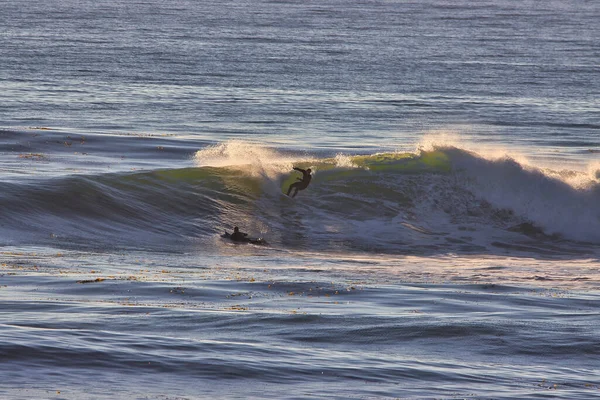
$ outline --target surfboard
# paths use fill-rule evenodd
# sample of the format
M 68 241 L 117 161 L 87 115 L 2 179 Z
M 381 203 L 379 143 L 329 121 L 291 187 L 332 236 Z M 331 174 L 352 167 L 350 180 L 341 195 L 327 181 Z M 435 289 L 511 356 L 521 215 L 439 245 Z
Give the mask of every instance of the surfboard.
M 287 195 L 286 193 L 281 193 L 281 197 L 289 200 L 294 200 L 296 199 L 292 197 Z

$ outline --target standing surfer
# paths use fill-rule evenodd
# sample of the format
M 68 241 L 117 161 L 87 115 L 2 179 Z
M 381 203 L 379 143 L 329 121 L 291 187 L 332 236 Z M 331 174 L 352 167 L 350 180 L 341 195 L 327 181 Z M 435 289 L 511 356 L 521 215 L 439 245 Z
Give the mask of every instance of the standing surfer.
M 303 178 L 296 178 L 300 182 L 296 182 L 290 185 L 287 193 L 288 197 L 293 188 L 295 190 L 294 194 L 291 196 L 292 198 L 296 196 L 299 190 L 303 190 L 307 188 L 312 178 L 311 173 L 311 169 L 309 168 L 305 170 L 295 167 L 292 169 L 299 171 L 303 174 Z

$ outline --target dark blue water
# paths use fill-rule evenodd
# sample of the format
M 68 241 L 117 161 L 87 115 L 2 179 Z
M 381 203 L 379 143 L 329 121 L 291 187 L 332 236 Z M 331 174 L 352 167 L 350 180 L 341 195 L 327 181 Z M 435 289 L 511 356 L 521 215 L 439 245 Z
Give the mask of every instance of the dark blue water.
M 302 1 L 48 1 L 33 3 L 0 1 L 0 397 L 9 399 L 376 398 L 533 398 L 588 399 L 598 397 L 600 190 L 600 4 L 596 1 Z M 281 195 L 294 180 L 292 166 L 313 168 L 312 185 L 292 200 Z M 269 246 L 237 245 L 219 236 L 236 225 Z
M 124 132 L 169 133 L 218 140 L 239 137 L 267 142 L 341 148 L 388 147 L 414 143 L 429 129 L 451 130 L 475 140 L 497 142 L 539 151 L 548 147 L 574 151 L 597 149 L 600 121 L 598 105 L 599 83 L 600 30 L 595 22 L 600 12 L 596 1 L 500 2 L 366 2 L 328 1 L 294 2 L 127 2 L 119 5 L 109 1 L 48 2 L 32 5 L 3 1 L 0 72 L 3 126 L 45 126 L 74 129 L 80 132 Z

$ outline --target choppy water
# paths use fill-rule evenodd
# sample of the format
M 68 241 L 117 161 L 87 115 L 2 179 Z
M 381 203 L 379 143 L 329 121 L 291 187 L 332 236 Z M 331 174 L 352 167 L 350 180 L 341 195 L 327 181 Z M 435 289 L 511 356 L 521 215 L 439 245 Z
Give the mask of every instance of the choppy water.
M 600 27 L 600 4 L 594 1 L 498 2 L 323 1 L 177 2 L 49 1 L 33 4 L 0 0 L 0 395 L 9 399 L 188 398 L 530 398 L 588 399 L 600 396 L 598 309 L 600 278 Z M 310 187 L 292 200 L 281 194 L 295 178 L 291 166 L 311 167 L 315 174 Z M 236 245 L 219 237 L 234 226 L 267 240 L 270 246 Z

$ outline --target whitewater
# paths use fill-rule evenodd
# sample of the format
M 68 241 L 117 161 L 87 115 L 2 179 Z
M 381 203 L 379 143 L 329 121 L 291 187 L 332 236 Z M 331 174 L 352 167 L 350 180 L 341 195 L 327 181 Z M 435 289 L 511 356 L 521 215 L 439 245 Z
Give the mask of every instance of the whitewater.
M 517 398 L 588 399 L 600 397 L 600 156 L 599 4 L 592 1 L 509 2 L 381 1 L 219 1 L 129 2 L 52 0 L 37 4 L 0 2 L 0 397 L 8 399 L 513 399 Z M 284 192 L 301 174 L 292 167 L 312 168 L 310 186 L 291 199 Z M 237 244 L 220 236 L 236 227 L 269 245 Z

